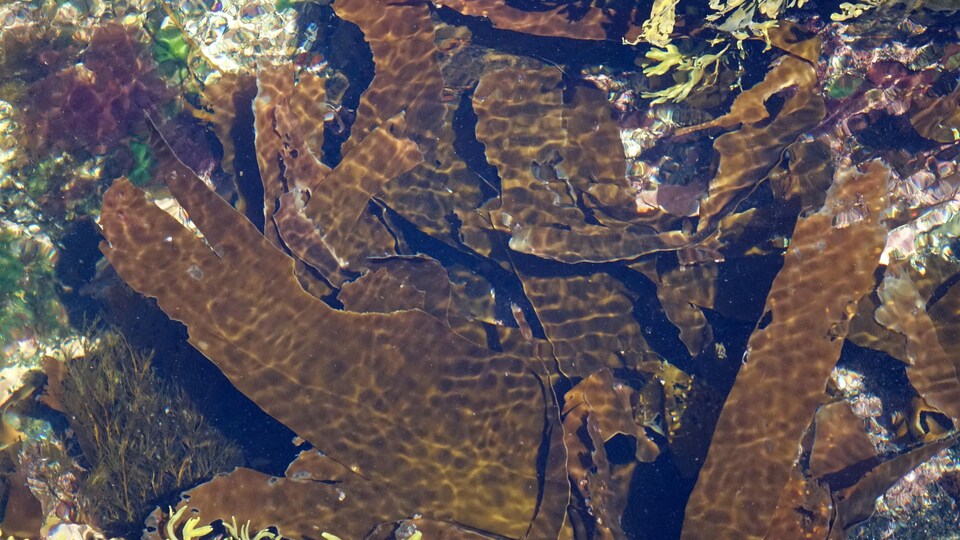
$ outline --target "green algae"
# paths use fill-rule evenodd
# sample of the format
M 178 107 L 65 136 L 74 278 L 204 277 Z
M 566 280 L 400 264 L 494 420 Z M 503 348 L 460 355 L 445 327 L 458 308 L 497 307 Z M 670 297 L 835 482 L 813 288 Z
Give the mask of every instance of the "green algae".
M 190 46 L 180 30 L 176 26 L 170 25 L 159 29 L 155 35 L 154 47 L 152 49 L 155 58 L 158 63 L 169 62 L 178 62 L 186 64 L 190 53 Z
M 138 186 L 142 186 L 148 182 L 152 176 L 153 169 L 156 163 L 153 153 L 149 145 L 138 141 L 131 141 L 130 147 L 135 159 L 135 165 L 129 173 L 128 177 L 133 184 Z
M 861 75 L 849 74 L 844 74 L 839 77 L 828 85 L 826 89 L 827 96 L 833 99 L 843 99 L 853 94 L 859 89 L 862 84 L 864 79 Z
M 24 272 L 24 264 L 13 254 L 12 247 L 15 237 L 10 233 L 3 231 L 0 235 L 0 341 L 6 342 L 9 338 L 10 329 L 15 325 L 15 321 L 22 318 L 24 311 L 23 303 L 18 294 L 19 290 L 20 277 Z
M 31 335 L 53 335 L 61 326 L 62 310 L 59 305 L 55 283 L 53 266 L 49 258 L 30 240 L 9 229 L 0 229 L 0 345 L 6 345 L 19 338 Z

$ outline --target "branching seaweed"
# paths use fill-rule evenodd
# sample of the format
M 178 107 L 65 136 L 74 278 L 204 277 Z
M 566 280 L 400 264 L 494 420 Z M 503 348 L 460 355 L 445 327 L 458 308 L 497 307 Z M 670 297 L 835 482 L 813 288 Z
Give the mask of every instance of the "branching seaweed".
M 151 355 L 136 351 L 121 335 L 107 332 L 84 357 L 68 363 L 59 396 L 91 470 L 81 481 L 81 511 L 111 534 L 134 531 L 159 497 L 182 489 L 238 465 L 241 460 L 239 449 L 208 424 L 192 405 L 182 389 L 160 379 L 153 371 Z

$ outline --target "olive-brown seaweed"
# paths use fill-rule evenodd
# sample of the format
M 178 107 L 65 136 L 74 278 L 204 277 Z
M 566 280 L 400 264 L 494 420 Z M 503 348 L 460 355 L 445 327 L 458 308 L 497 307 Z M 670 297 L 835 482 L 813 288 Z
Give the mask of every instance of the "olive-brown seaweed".
M 144 194 L 125 181 L 115 182 L 104 198 L 103 218 L 106 241 L 101 248 L 122 277 L 138 289 L 157 298 L 165 311 L 188 325 L 191 343 L 215 362 L 233 383 L 265 410 L 360 477 L 380 485 L 406 507 L 508 535 L 521 536 L 537 513 L 537 458 L 548 406 L 539 380 L 521 358 L 482 350 L 449 330 L 444 323 L 421 311 L 407 311 L 390 314 L 353 314 L 335 311 L 302 290 L 293 273 L 293 261 L 275 248 L 242 217 L 183 166 L 166 171 L 165 181 L 205 236 L 203 241 L 144 198 Z M 173 280 L 156 281 L 147 261 L 163 261 Z M 422 402 L 443 408 L 444 415 L 422 415 Z M 352 525 L 358 533 L 374 523 Z M 285 299 L 281 304 L 270 300 L 277 295 Z M 395 446 L 394 452 L 382 452 L 384 446 Z
M 768 533 L 781 489 L 788 482 L 797 451 L 797 445 L 817 406 L 823 401 L 826 381 L 840 354 L 848 322 L 856 310 L 856 302 L 870 289 L 886 231 L 879 221 L 890 172 L 880 161 L 873 161 L 865 174 L 850 170 L 839 172 L 829 193 L 825 211 L 799 219 L 784 264 L 767 299 L 765 313 L 751 337 L 743 365 L 722 412 L 705 463 L 687 508 L 683 538 L 762 538 Z M 862 220 L 845 228 L 833 228 L 833 214 L 861 200 L 869 212 Z M 749 476 L 751 489 L 741 489 Z
M 626 538 L 633 497 L 650 489 L 633 476 L 671 462 L 692 478 L 710 447 L 687 507 L 683 538 L 834 537 L 863 516 L 876 494 L 910 466 L 951 440 L 959 412 L 956 354 L 960 299 L 952 265 L 930 273 L 892 266 L 878 283 L 888 223 L 912 217 L 891 205 L 890 189 L 921 165 L 952 159 L 955 90 L 942 97 L 919 91 L 930 72 L 904 75 L 878 66 L 862 92 L 847 96 L 824 87 L 821 44 L 846 53 L 836 34 L 784 20 L 774 27 L 726 4 L 714 8 L 740 46 L 750 47 L 748 34 L 768 45 L 773 61 L 760 82 L 734 96 L 745 75 L 722 44 L 692 53 L 669 43 L 688 21 L 671 1 L 659 2 L 643 30 L 621 4 L 536 2 L 537 12 L 501 0 L 420 2 L 336 0 L 332 14 L 359 27 L 373 54 L 374 78 L 361 97 L 338 163 L 323 153 L 325 79 L 293 65 L 259 65 L 253 111 L 265 217 L 262 234 L 155 140 L 162 178 L 200 233 L 172 221 L 126 180 L 118 180 L 103 197 L 103 252 L 122 278 L 188 327 L 191 343 L 219 367 L 239 390 L 317 449 L 301 453 L 282 478 L 243 468 L 190 490 L 189 507 L 205 516 L 235 516 L 300 537 L 384 538 L 421 527 L 443 537 Z M 660 76 L 678 62 L 715 74 L 652 93 L 645 79 L 626 92 L 614 82 L 591 89 L 569 66 L 478 47 L 449 10 L 524 34 L 595 41 L 643 36 L 666 50 L 646 52 Z M 877 452 L 862 420 L 827 382 L 848 340 L 903 359 L 914 396 L 894 454 Z M 856 136 L 882 111 L 941 146 L 910 157 L 872 148 Z M 737 271 L 762 257 L 777 264 L 784 261 L 760 312 L 765 282 L 733 301 Z M 728 358 L 729 330 L 713 318 L 758 321 L 742 358 Z M 788 2 L 746 2 L 769 18 L 782 13 Z M 628 158 L 621 140 L 636 135 L 648 146 Z M 670 191 L 684 194 L 683 211 L 666 211 Z M 710 428 L 735 372 L 737 376 L 709 442 Z M 652 317 L 667 319 L 681 332 L 653 330 Z M 728 113 L 706 112 L 711 99 L 730 104 Z M 659 105 L 667 95 L 687 99 L 679 105 Z M 632 445 L 624 458 L 615 446 L 624 438 Z M 941 189 L 955 184 L 944 165 Z M 469 65 L 450 67 L 457 54 Z

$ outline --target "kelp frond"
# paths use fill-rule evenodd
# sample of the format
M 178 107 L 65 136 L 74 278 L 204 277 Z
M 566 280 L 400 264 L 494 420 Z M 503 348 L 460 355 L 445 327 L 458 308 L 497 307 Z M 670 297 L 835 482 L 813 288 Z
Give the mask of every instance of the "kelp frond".
M 216 536 L 222 540 L 281 540 L 285 538 L 278 530 L 268 527 L 251 533 L 251 524 L 249 520 L 239 526 L 234 515 L 229 522 L 224 519 L 217 520 L 206 525 L 199 525 L 202 519 L 198 516 L 191 517 L 181 524 L 179 524 L 189 505 L 183 505 L 178 509 L 168 508 L 169 517 L 164 528 L 165 534 L 165 540 L 195 540 L 211 534 L 215 531 L 214 523 L 219 522 L 224 532 Z M 321 532 L 320 537 L 324 540 L 341 540 L 339 536 L 326 532 Z M 423 536 L 418 532 L 411 540 L 419 540 Z

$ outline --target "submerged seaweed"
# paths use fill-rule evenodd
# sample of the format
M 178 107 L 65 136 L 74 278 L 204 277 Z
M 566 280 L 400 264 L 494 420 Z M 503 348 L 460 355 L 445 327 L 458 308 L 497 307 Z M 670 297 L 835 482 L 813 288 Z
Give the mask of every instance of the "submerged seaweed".
M 82 463 L 89 469 L 79 478 L 79 510 L 82 516 L 112 535 L 127 535 L 139 530 L 145 516 L 161 498 L 171 496 L 179 490 L 239 465 L 242 459 L 239 449 L 204 420 L 181 388 L 157 376 L 151 364 L 151 355 L 138 352 L 120 335 L 109 332 L 101 335 L 83 357 L 66 362 L 60 381 L 53 381 L 49 393 L 66 415 L 83 453 Z
M 25 186 L 31 207 L 70 215 L 61 177 L 85 168 L 87 194 L 107 185 L 100 214 L 102 265 L 95 287 L 113 317 L 140 317 L 129 286 L 186 327 L 189 343 L 225 376 L 212 401 L 248 400 L 296 434 L 297 458 L 251 455 L 247 467 L 208 479 L 240 462 L 236 450 L 189 406 L 187 393 L 154 375 L 150 357 L 111 333 L 76 362 L 48 362 L 51 404 L 66 411 L 87 469 L 77 488 L 81 519 L 127 535 L 155 504 L 146 536 L 244 535 L 233 523 L 207 526 L 197 516 L 250 519 L 245 531 L 275 530 L 300 538 L 639 538 L 837 538 L 876 509 L 875 500 L 908 472 L 955 442 L 960 424 L 960 261 L 955 252 L 960 126 L 956 16 L 939 2 L 880 1 L 833 6 L 795 0 L 690 2 L 442 0 L 431 2 L 364 0 L 259 5 L 224 0 L 212 11 L 188 1 L 151 3 L 144 17 L 98 18 L 48 52 L 34 41 L 10 66 L 47 54 L 48 70 L 19 69 L 27 80 L 4 87 L 11 103 L 7 133 L 32 122 L 40 128 L 30 152 L 13 152 L 10 185 Z

